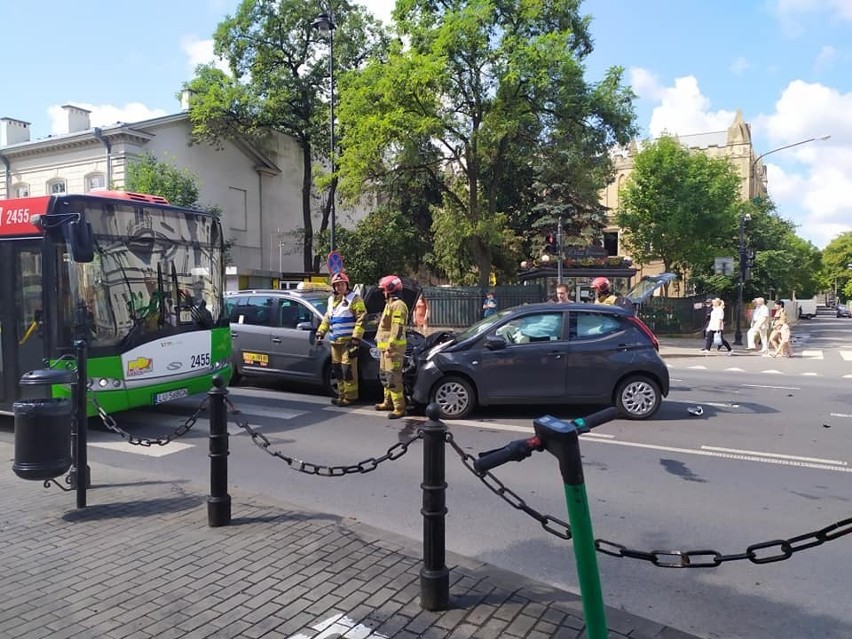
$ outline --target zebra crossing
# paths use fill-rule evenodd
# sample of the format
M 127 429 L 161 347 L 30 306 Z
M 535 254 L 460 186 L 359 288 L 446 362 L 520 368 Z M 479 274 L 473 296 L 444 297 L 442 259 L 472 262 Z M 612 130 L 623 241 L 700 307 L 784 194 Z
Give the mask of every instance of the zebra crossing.
M 794 356 L 802 359 L 819 360 L 825 360 L 838 357 L 843 361 L 847 362 L 852 361 L 852 350 L 830 350 L 826 351 L 825 349 L 803 349 L 799 350 L 794 347 Z

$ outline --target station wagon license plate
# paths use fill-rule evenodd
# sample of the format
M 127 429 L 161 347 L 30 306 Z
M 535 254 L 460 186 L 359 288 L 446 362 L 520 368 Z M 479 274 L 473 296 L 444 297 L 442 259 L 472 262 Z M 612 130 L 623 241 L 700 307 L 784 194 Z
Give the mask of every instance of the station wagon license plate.
M 251 365 L 255 365 L 263 367 L 267 367 L 269 363 L 269 358 L 268 354 L 257 353 L 249 352 L 243 352 L 243 360 L 245 364 Z
M 177 389 L 156 394 L 154 398 L 154 404 L 158 404 L 182 398 L 189 397 L 188 389 L 184 388 Z

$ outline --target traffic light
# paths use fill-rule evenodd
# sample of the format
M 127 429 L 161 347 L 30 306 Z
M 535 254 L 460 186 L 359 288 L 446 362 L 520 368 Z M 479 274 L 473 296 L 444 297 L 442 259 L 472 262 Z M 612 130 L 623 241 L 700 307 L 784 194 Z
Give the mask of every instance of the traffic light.
M 556 237 L 553 233 L 548 233 L 545 237 L 545 244 L 544 249 L 545 253 L 555 255 L 558 251 Z

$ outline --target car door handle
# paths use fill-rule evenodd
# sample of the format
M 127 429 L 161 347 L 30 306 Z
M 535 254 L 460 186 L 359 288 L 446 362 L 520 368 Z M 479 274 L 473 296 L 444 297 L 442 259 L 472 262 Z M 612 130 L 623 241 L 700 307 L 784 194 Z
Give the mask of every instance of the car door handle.
M 274 344 L 279 344 L 283 341 L 280 338 L 276 337 L 271 339 Z
M 235 332 L 232 332 L 231 335 L 232 339 L 236 339 L 238 336 L 239 335 Z
M 563 353 L 562 351 L 551 351 L 547 353 L 549 354 L 547 355 L 555 356 L 556 359 L 560 359 L 562 357 Z

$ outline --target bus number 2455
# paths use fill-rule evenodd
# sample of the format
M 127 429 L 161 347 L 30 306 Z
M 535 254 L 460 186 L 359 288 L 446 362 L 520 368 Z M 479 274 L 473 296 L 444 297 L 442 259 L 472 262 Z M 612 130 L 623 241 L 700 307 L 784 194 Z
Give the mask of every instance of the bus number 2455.
M 210 367 L 210 353 L 201 353 L 203 354 L 191 355 L 191 362 L 190 367 L 195 368 Z

